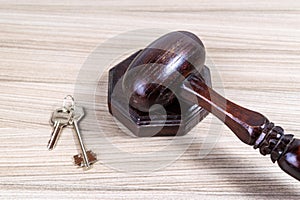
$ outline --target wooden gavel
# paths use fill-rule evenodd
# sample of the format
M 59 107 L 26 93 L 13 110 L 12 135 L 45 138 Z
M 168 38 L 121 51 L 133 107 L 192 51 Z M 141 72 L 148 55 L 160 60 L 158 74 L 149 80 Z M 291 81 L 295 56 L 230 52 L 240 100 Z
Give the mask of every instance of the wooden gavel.
M 205 59 L 205 49 L 203 44 L 199 38 L 190 32 L 180 31 L 169 33 L 161 37 L 139 52 L 128 62 L 129 66 L 124 73 L 121 89 L 128 101 L 131 108 L 146 114 L 153 105 L 158 104 L 167 107 L 178 99 L 187 102 L 192 101 L 192 104 L 197 104 L 204 109 L 218 118 L 231 129 L 240 140 L 245 143 L 259 149 L 262 155 L 270 154 L 272 162 L 277 162 L 281 169 L 298 180 L 300 180 L 300 140 L 295 138 L 290 134 L 284 134 L 284 130 L 280 127 L 276 126 L 260 113 L 249 110 L 238 105 L 226 99 L 220 95 L 205 83 L 204 79 L 198 72 L 204 67 Z M 127 124 L 124 116 L 119 120 Z M 111 104 L 109 103 L 111 113 Z M 192 100 L 196 98 L 196 102 Z

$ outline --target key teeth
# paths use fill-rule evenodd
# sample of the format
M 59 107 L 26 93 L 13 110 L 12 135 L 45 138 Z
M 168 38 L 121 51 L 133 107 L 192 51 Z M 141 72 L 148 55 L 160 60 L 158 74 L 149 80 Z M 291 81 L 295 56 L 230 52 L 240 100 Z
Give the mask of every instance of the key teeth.
M 86 167 L 83 159 L 83 156 L 80 152 L 80 154 L 73 156 L 74 162 L 74 164 L 80 167 Z M 87 156 L 88 156 L 89 164 L 90 165 L 95 164 L 93 163 L 97 162 L 97 155 L 93 152 L 90 150 L 86 152 Z

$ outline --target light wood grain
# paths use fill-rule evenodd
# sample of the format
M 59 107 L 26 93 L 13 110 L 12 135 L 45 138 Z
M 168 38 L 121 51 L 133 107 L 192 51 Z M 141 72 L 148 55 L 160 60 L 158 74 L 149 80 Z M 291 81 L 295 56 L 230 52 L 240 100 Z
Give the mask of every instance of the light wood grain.
M 88 57 L 96 47 L 108 39 L 124 32 L 139 29 L 190 30 L 204 41 L 209 56 L 214 63 L 219 74 L 213 73 L 216 89 L 220 92 L 222 84 L 226 97 L 243 106 L 263 113 L 271 120 L 284 127 L 286 131 L 300 137 L 300 95 L 300 2 L 291 0 L 281 1 L 246 1 L 228 0 L 192 1 L 162 0 L 142 1 L 137 0 L 119 1 L 110 0 L 66 1 L 57 0 L 45 1 L 0 1 L 0 142 L 0 197 L 4 199 L 24 198 L 29 199 L 72 199 L 77 198 L 100 199 L 110 198 L 117 199 L 265 199 L 299 199 L 300 183 L 284 173 L 266 157 L 262 157 L 258 152 L 243 144 L 226 128 L 216 132 L 216 136 L 220 135 L 219 141 L 206 157 L 199 158 L 199 149 L 205 150 L 206 133 L 211 123 L 217 123 L 211 115 L 189 133 L 195 139 L 183 155 L 162 169 L 152 172 L 132 173 L 120 172 L 101 160 L 101 156 L 106 157 L 111 156 L 112 162 L 118 162 L 118 156 L 111 153 L 109 149 L 98 153 L 100 161 L 90 171 L 83 171 L 73 166 L 70 158 L 77 152 L 71 130 L 65 130 L 55 150 L 49 153 L 46 148 L 50 129 L 48 122 L 51 112 L 66 94 L 73 94 L 78 73 Z M 100 121 L 106 138 L 114 145 L 124 151 L 136 153 L 158 148 L 169 142 L 169 138 L 134 139 L 123 133 L 107 112 L 106 101 L 107 73 L 104 73 L 100 83 L 99 104 Z M 101 143 L 88 127 L 98 125 L 85 123 L 82 128 L 88 146 L 99 151 Z M 107 70 L 108 66 L 102 66 Z

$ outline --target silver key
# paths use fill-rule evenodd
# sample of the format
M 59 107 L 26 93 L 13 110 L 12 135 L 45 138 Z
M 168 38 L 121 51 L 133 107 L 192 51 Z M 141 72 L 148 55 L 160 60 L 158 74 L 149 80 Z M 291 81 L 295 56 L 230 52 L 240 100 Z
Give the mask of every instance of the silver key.
M 71 111 L 64 108 L 59 108 L 52 113 L 52 116 L 50 120 L 50 125 L 54 126 L 53 127 L 53 130 L 52 130 L 50 139 L 47 146 L 48 149 L 51 150 L 54 148 L 61 133 L 63 128 L 69 125 L 70 121 L 72 117 L 72 112 L 69 112 Z
M 54 111 L 50 120 L 50 124 L 54 127 L 52 132 L 51 137 L 48 143 L 48 149 L 51 150 L 54 148 L 56 143 L 63 128 L 67 126 L 73 128 L 73 129 L 76 134 L 76 136 L 80 145 L 81 153 L 77 155 L 74 156 L 74 160 L 75 164 L 81 167 L 85 167 L 88 168 L 94 163 L 97 161 L 96 154 L 91 151 L 86 151 L 85 145 L 84 144 L 79 130 L 78 123 L 82 118 L 84 115 L 84 111 L 82 107 L 79 107 L 75 106 L 74 99 L 71 95 L 69 95 L 64 98 L 63 105 L 63 107 Z
M 72 126 L 75 133 L 80 146 L 81 153 L 73 157 L 74 159 L 74 163 L 79 166 L 89 168 L 92 164 L 96 162 L 97 160 L 96 154 L 91 151 L 92 150 L 87 151 L 83 142 L 82 138 L 78 125 L 79 121 L 84 117 L 84 111 L 82 107 L 75 106 L 77 107 L 74 107 L 73 115 L 71 120 L 70 123 Z

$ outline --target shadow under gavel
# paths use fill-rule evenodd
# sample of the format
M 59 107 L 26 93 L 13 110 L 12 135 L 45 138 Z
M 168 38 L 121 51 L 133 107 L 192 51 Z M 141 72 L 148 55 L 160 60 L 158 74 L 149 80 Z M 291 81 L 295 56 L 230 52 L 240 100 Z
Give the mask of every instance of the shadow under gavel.
M 231 129 L 236 136 L 243 142 L 254 147 L 259 149 L 262 155 L 270 154 L 272 161 L 278 163 L 282 170 L 298 180 L 300 180 L 300 140 L 295 138 L 290 134 L 284 134 L 284 130 L 280 127 L 273 124 L 263 115 L 240 106 L 226 99 L 213 90 L 200 72 L 204 69 L 205 57 L 205 49 L 203 44 L 199 38 L 190 32 L 180 31 L 168 33 L 156 40 L 144 49 L 134 55 L 126 62 L 121 65 L 129 65 L 123 71 L 122 85 L 119 89 L 119 93 L 124 93 L 124 97 L 128 100 L 130 108 L 139 113 L 149 113 L 157 104 L 170 109 L 174 109 L 174 105 L 180 105 L 177 101 L 188 102 L 192 105 L 196 104 L 218 118 Z M 121 114 L 114 115 L 112 110 L 118 110 L 112 101 L 113 97 L 109 95 L 109 104 L 110 112 L 126 125 L 130 123 L 126 116 Z

